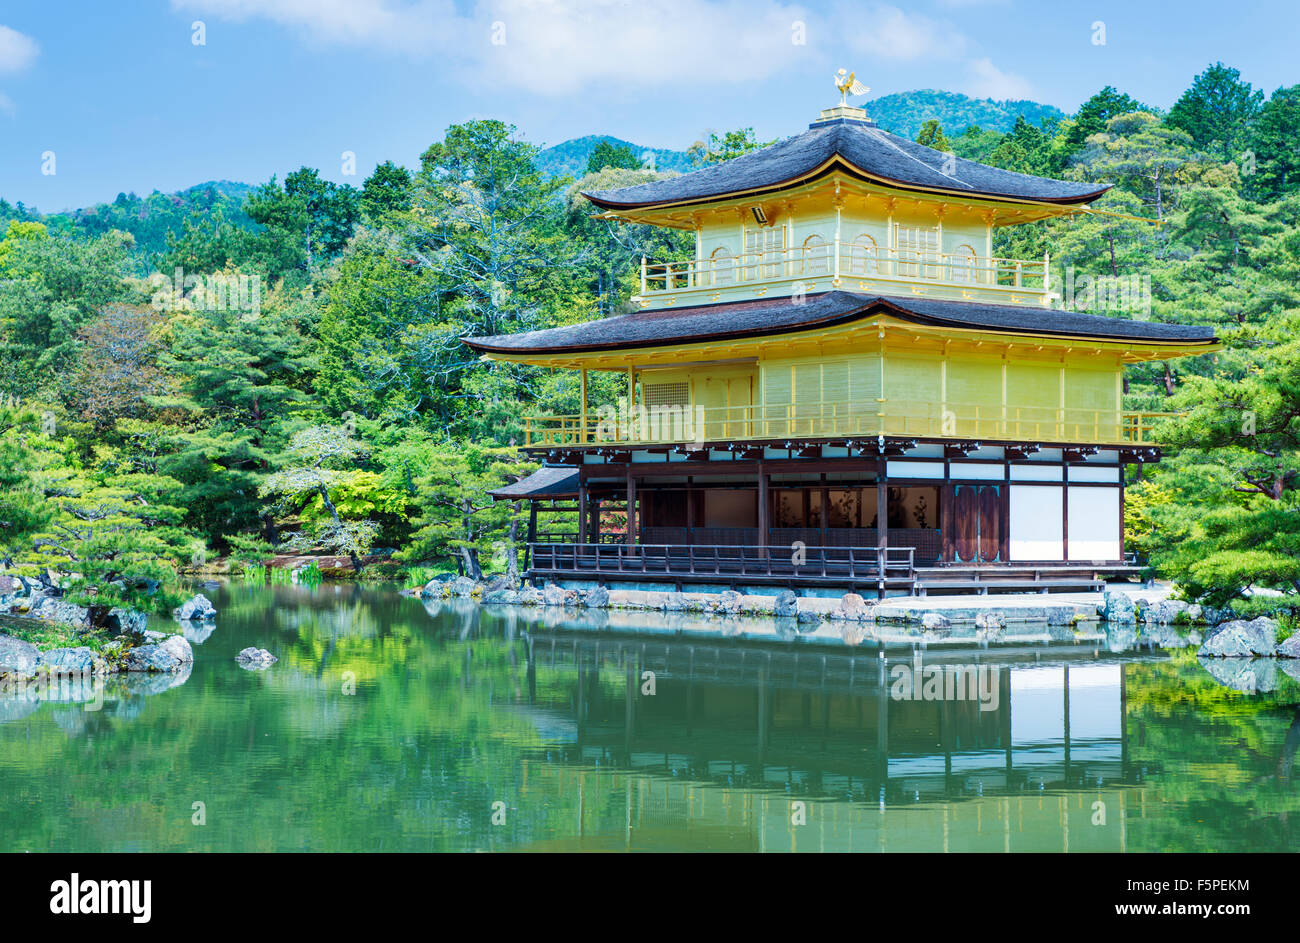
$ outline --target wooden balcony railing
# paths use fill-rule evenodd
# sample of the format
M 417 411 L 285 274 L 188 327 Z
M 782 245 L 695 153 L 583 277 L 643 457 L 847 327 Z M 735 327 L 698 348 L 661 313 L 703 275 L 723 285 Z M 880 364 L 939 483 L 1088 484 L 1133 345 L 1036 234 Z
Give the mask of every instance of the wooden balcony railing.
M 842 247 L 837 256 L 832 245 L 749 252 L 736 256 L 668 262 L 649 262 L 642 258 L 641 295 L 646 296 L 697 289 L 717 289 L 752 283 L 831 277 L 933 282 L 956 286 L 993 286 L 1037 292 L 1046 292 L 1049 259 L 1026 260 L 975 255 L 971 253 L 927 251 L 881 247 Z
M 588 413 L 585 424 L 581 415 L 524 417 L 526 446 L 566 446 L 635 444 L 688 444 L 740 439 L 871 437 L 881 435 L 938 438 L 971 438 L 1011 441 L 1041 441 L 1123 445 L 1151 443 L 1156 422 L 1173 414 L 1094 409 L 877 400 L 818 402 L 719 407 L 658 406 L 637 408 L 613 418 Z
M 909 585 L 915 581 L 914 549 L 909 547 L 805 547 L 794 555 L 789 548 L 736 545 L 612 544 L 606 543 L 531 543 L 531 573 L 553 576 L 595 576 L 633 578 L 644 576 L 669 576 L 686 581 L 746 580 L 758 582 L 781 581 L 793 578 L 839 584 L 886 583 L 892 586 Z

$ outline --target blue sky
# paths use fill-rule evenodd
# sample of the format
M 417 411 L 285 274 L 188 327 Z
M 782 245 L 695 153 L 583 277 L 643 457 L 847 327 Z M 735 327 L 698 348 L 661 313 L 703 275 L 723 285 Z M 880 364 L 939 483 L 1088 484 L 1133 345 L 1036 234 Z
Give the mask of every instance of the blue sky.
M 765 139 L 794 133 L 837 98 L 830 79 L 840 65 L 854 69 L 875 95 L 933 87 L 994 98 L 1032 98 L 1070 111 L 1106 83 L 1166 108 L 1207 64 L 1221 59 L 1268 92 L 1300 81 L 1293 50 L 1300 20 L 1295 2 L 1052 2 L 1016 0 L 928 0 L 922 3 L 757 0 L 13 0 L 0 4 L 0 197 L 53 211 L 112 199 L 119 191 L 171 191 L 214 178 L 258 182 L 307 164 L 332 179 L 359 184 L 376 163 L 389 158 L 412 166 L 449 123 L 494 116 L 516 124 L 528 139 L 544 145 L 595 132 L 612 134 L 647 146 L 684 148 L 707 131 L 752 125 Z M 356 177 L 342 173 L 344 151 L 356 153 Z M 55 174 L 42 174 L 44 153 L 53 151 Z

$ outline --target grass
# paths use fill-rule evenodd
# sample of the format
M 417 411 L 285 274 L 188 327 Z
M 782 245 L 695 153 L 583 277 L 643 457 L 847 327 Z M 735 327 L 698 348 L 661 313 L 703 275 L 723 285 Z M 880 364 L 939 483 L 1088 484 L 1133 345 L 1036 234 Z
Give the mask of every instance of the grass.
M 2 617 L 0 621 L 0 633 L 31 643 L 43 651 L 55 648 L 70 647 L 87 647 L 95 651 L 101 651 L 112 638 L 99 630 L 80 630 L 70 625 L 35 619 L 12 617 Z

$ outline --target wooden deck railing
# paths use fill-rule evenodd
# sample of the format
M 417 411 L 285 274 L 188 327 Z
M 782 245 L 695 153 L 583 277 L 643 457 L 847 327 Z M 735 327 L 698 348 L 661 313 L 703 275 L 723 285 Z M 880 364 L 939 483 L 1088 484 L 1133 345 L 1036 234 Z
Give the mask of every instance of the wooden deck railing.
M 970 251 L 946 252 L 927 250 L 841 245 L 838 257 L 833 244 L 753 251 L 734 256 L 653 263 L 642 258 L 641 295 L 647 297 L 696 289 L 721 289 L 744 284 L 818 278 L 861 278 L 940 283 L 955 286 L 993 286 L 1040 293 L 1047 290 L 1045 274 L 1050 266 L 1047 258 L 1029 260 L 977 255 Z
M 793 578 L 833 584 L 880 583 L 911 586 L 915 579 L 914 549 L 909 547 L 805 547 L 793 553 L 790 548 L 716 544 L 710 545 L 572 543 L 536 543 L 531 545 L 531 572 L 551 576 L 594 576 L 632 578 L 647 576 L 670 577 L 685 581 L 746 580 L 757 582 L 782 582 Z
M 850 401 L 821 401 L 718 407 L 664 406 L 638 407 L 610 419 L 589 411 L 585 424 L 580 415 L 524 417 L 526 446 L 594 445 L 627 443 L 664 444 L 756 439 L 899 436 L 988 439 L 992 440 L 1074 442 L 1093 444 L 1150 444 L 1155 423 L 1174 414 L 1097 409 L 969 404 L 876 399 Z

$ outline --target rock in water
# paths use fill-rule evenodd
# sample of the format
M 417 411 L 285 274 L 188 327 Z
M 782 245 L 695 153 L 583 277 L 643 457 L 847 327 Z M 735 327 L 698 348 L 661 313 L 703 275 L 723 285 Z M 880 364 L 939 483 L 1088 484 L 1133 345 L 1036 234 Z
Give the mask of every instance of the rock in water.
M 95 674 L 103 674 L 106 670 L 106 665 L 103 659 L 88 647 L 51 649 L 41 654 L 40 663 L 43 669 L 56 676 Z
M 1188 612 L 1189 606 L 1185 601 L 1179 600 L 1168 599 L 1152 603 L 1144 609 L 1142 613 L 1144 621 L 1149 624 L 1168 625 L 1173 623 L 1179 614 Z
M 248 647 L 239 652 L 236 659 L 240 666 L 248 670 L 264 670 L 278 661 L 277 657 L 265 650 L 252 647 Z
M 843 620 L 856 622 L 867 621 L 871 618 L 872 611 L 862 596 L 855 593 L 847 593 L 841 598 L 836 617 Z
M 119 608 L 115 608 L 109 611 L 106 622 L 108 629 L 119 634 L 126 634 L 143 635 L 147 628 L 147 617 L 145 613 L 134 610 Z
M 546 606 L 564 606 L 568 600 L 564 589 L 553 583 L 546 586 L 542 593 L 542 604 Z
M 952 626 L 948 618 L 937 612 L 925 612 L 922 616 L 921 623 L 924 630 L 931 631 L 936 631 L 948 629 Z
M 1277 657 L 1293 659 L 1300 658 L 1300 632 L 1292 635 L 1278 646 L 1276 651 Z
M 781 618 L 788 617 L 793 617 L 797 618 L 797 598 L 795 593 L 790 590 L 783 590 L 776 595 L 772 613 L 777 617 Z
M 465 598 L 473 596 L 480 588 L 478 583 L 472 579 L 466 576 L 459 576 L 450 583 L 450 592 L 452 596 Z
M 726 590 L 721 593 L 717 602 L 716 612 L 724 614 L 737 614 L 741 612 L 743 603 L 743 598 L 741 594 L 733 590 Z
M 34 676 L 40 657 L 40 653 L 36 646 L 30 643 L 4 635 L 0 635 L 0 679 L 25 680 Z
M 1100 614 L 1105 621 L 1112 623 L 1136 623 L 1136 606 L 1132 599 L 1125 593 L 1109 589 L 1104 592 L 1103 602 Z
M 609 605 L 609 591 L 606 587 L 598 585 L 587 593 L 584 601 L 587 608 L 607 608 Z
M 175 672 L 193 663 L 193 652 L 189 642 L 181 635 L 172 635 L 159 642 L 136 647 L 129 650 L 126 654 L 125 663 L 127 671 L 150 672 Z
M 979 639 L 989 641 L 1001 639 L 1005 635 L 1006 619 L 1000 612 L 979 612 L 976 617 L 976 635 Z
M 174 611 L 175 618 L 179 621 L 204 621 L 214 619 L 217 613 L 212 603 L 203 594 L 197 594 Z
M 1270 618 L 1260 617 L 1250 621 L 1236 620 L 1224 623 L 1210 633 L 1198 652 L 1199 657 L 1241 657 L 1272 656 L 1276 654 L 1276 623 Z

